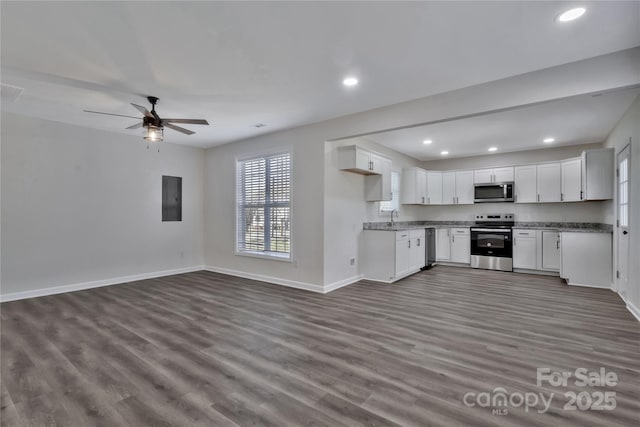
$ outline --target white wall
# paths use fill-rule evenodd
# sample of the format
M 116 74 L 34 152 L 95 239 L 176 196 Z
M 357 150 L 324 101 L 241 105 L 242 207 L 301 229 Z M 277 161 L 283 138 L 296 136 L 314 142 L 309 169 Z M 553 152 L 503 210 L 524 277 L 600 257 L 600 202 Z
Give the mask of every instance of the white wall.
M 2 234 L 1 238 L 2 270 L 1 293 L 4 300 L 9 294 L 36 292 L 42 289 L 199 266 L 203 265 L 203 150 L 162 143 L 160 152 L 147 148 L 142 138 L 79 127 L 6 113 L 2 113 Z M 183 222 L 161 222 L 161 175 L 183 176 Z
M 206 151 L 205 184 L 205 264 L 213 270 L 265 280 L 322 292 L 323 234 L 323 141 L 315 126 L 308 126 L 303 139 L 294 131 L 280 132 L 252 140 L 215 147 Z M 278 260 L 254 258 L 235 254 L 235 231 L 236 197 L 235 188 L 236 158 L 266 152 L 281 148 L 292 148 L 292 217 L 291 232 L 292 262 Z M 320 139 L 318 144 L 309 143 L 316 138 Z
M 640 264 L 637 260 L 640 260 L 640 98 L 639 96 L 606 140 L 605 146 L 614 148 L 616 155 L 629 143 L 631 137 L 631 168 L 630 183 L 631 187 L 630 198 L 630 225 L 629 234 L 630 240 L 629 263 L 629 287 L 627 295 L 627 303 L 640 319 Z M 614 261 L 613 269 L 616 270 L 617 260 L 617 233 L 614 232 Z

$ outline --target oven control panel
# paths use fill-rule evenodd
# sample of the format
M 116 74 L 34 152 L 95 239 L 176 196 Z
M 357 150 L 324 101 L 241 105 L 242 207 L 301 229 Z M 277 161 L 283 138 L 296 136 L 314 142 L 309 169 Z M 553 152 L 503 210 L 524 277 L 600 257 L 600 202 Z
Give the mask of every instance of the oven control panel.
M 476 222 L 477 221 L 514 221 L 514 214 L 477 214 L 479 215 L 475 215 Z

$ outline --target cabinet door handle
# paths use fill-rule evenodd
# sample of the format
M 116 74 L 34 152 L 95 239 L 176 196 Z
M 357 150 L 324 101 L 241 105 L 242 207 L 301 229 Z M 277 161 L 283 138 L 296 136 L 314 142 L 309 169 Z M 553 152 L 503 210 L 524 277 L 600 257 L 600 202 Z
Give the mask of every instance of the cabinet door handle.
M 557 249 L 559 249 L 560 241 L 558 238 L 557 243 Z
M 564 201 L 564 195 L 561 191 L 561 201 Z
M 540 202 L 540 196 L 538 193 L 537 198 L 537 202 Z
M 452 242 L 455 242 L 455 235 L 450 236 L 452 237 Z
M 581 190 L 580 193 L 580 200 L 583 200 L 583 190 Z
M 411 248 L 411 241 L 409 238 L 408 243 L 408 247 Z
M 420 247 L 420 238 L 418 238 L 417 241 L 417 247 Z

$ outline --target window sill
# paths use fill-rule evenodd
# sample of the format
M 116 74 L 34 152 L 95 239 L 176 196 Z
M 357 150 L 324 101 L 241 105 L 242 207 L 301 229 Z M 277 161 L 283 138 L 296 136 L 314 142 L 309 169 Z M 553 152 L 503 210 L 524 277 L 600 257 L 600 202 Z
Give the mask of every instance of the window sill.
M 235 250 L 235 255 L 240 256 L 265 259 L 284 262 L 294 262 L 290 254 L 284 254 L 272 252 L 261 252 L 243 251 L 239 251 Z

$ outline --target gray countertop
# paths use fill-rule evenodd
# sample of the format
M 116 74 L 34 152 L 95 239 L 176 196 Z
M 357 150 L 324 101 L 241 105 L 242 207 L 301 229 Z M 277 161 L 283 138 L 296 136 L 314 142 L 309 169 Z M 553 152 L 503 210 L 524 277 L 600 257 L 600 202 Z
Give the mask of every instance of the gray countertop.
M 370 222 L 362 224 L 364 230 L 398 231 L 425 228 L 474 227 L 476 222 L 470 221 L 396 221 L 392 227 L 388 221 L 383 222 Z M 555 230 L 563 232 L 570 232 L 611 233 L 613 228 L 611 224 L 595 223 L 561 222 L 516 222 L 513 228 L 524 228 L 550 230 Z

